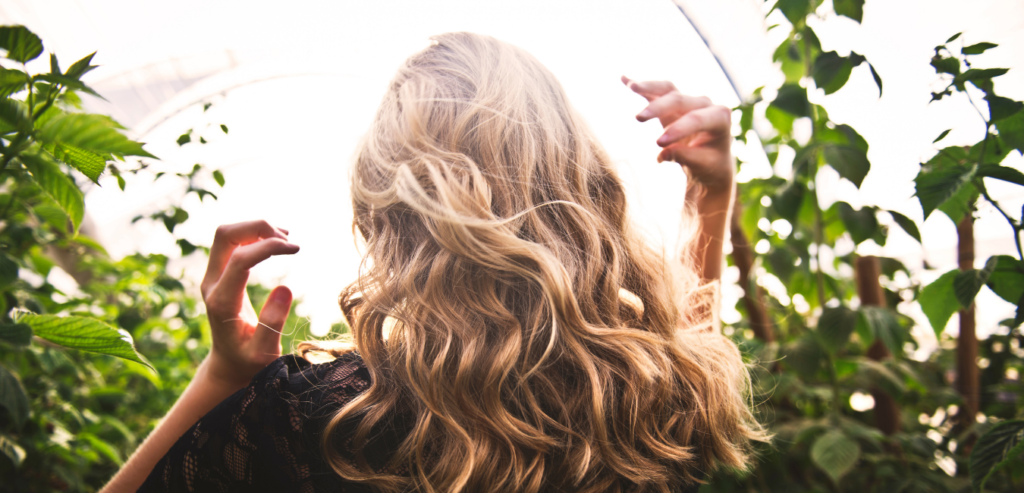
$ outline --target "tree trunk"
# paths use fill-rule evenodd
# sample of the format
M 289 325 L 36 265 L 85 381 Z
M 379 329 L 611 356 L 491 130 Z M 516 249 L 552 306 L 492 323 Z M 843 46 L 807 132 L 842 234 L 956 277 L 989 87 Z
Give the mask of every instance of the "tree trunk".
M 742 206 L 739 192 L 737 187 L 735 202 L 730 224 L 730 232 L 733 260 L 740 272 L 738 284 L 744 289 L 743 301 L 751 328 L 758 339 L 764 342 L 769 343 L 774 341 L 774 335 L 773 326 L 766 311 L 762 288 L 751 281 L 751 271 L 754 261 L 751 244 L 741 226 Z
M 881 272 L 879 259 L 874 256 L 856 257 L 855 266 L 855 274 L 859 297 L 862 306 L 872 306 L 885 307 L 886 303 L 883 290 L 879 282 Z M 877 428 L 887 435 L 891 435 L 899 431 L 901 423 L 899 406 L 893 397 L 876 386 L 870 390 L 875 402 L 874 413 Z M 867 351 L 867 356 L 872 360 L 881 361 L 892 356 L 881 340 L 877 338 Z
M 973 302 L 970 307 L 959 312 L 960 326 L 957 347 L 956 361 L 957 365 L 957 389 L 963 398 L 963 405 L 958 414 L 958 421 L 961 426 L 967 428 L 972 425 L 979 410 L 980 386 L 980 378 L 979 369 L 977 365 L 978 345 L 975 322 L 975 306 Z M 958 263 L 961 271 L 973 269 L 974 259 L 974 239 L 973 216 L 969 212 L 957 226 L 958 242 Z

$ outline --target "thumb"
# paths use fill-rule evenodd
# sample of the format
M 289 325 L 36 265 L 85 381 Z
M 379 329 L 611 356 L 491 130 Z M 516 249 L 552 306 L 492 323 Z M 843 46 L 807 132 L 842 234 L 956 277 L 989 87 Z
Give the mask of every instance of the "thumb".
M 267 352 L 280 353 L 280 343 L 281 335 L 291 307 L 293 296 L 288 287 L 278 285 L 270 294 L 260 312 L 258 325 L 253 336 L 256 347 Z

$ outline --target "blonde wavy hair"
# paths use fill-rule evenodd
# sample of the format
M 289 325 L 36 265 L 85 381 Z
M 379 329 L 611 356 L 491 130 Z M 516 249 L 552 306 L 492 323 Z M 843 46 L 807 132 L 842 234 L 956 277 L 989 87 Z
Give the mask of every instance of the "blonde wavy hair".
M 465 32 L 434 36 L 432 45 L 407 60 L 391 83 L 352 169 L 354 228 L 365 238 L 366 254 L 358 279 L 339 296 L 356 347 L 372 377 L 372 385 L 334 415 L 325 431 L 323 444 L 328 462 L 344 478 L 370 484 L 379 491 L 610 492 L 668 491 L 701 479 L 718 465 L 745 468 L 748 440 L 763 438 L 745 397 L 749 376 L 736 346 L 716 331 L 711 296 L 718 286 L 701 284 L 689 258 L 671 264 L 643 241 L 628 221 L 625 192 L 610 160 L 550 72 L 525 51 L 490 37 Z M 404 440 L 389 446 L 390 463 L 374 468 L 362 454 L 367 445 L 397 423 L 404 423 Z M 299 346 L 299 354 L 346 351 L 334 345 L 309 341 Z

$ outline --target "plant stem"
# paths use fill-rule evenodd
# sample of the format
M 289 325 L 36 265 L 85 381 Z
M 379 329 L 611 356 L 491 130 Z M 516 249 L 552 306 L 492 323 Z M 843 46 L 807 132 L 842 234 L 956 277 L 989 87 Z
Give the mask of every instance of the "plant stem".
M 1018 254 L 1018 260 L 1024 260 L 1024 253 L 1022 253 L 1022 246 L 1020 238 L 1021 226 L 1000 207 L 997 202 L 992 199 L 983 185 L 983 183 L 975 183 L 976 188 L 980 191 L 985 200 L 991 204 L 1007 221 L 1011 227 L 1013 231 L 1016 249 Z M 976 180 L 981 180 L 980 178 L 976 178 Z

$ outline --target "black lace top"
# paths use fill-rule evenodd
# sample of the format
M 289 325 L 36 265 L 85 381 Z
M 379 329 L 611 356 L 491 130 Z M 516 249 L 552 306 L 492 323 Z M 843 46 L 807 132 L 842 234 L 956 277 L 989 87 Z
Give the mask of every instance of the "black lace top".
M 372 492 L 366 485 L 347 481 L 336 474 L 322 458 L 321 447 L 322 431 L 335 412 L 370 385 L 370 376 L 361 358 L 354 352 L 327 363 L 313 364 L 295 355 L 286 355 L 276 360 L 255 376 L 249 386 L 230 396 L 192 426 L 157 464 L 138 492 L 283 492 L 320 493 Z M 387 464 L 386 450 L 372 448 L 363 452 L 371 466 Z M 680 488 L 680 493 L 695 493 L 700 485 Z M 396 444 L 395 436 L 381 442 Z

